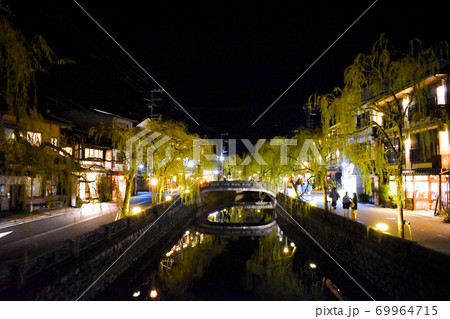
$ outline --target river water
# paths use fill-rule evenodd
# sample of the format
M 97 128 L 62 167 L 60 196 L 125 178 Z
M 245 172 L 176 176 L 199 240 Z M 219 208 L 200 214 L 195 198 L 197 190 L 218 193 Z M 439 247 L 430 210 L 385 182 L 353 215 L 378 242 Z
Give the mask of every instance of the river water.
M 367 296 L 349 277 L 306 236 L 296 236 L 295 240 L 287 235 L 288 227 L 281 225 L 275 225 L 270 233 L 263 236 L 242 235 L 235 236 L 200 233 L 195 225 L 190 225 L 173 243 L 168 243 L 160 257 L 147 264 L 140 260 L 143 266 L 137 271 L 127 273 L 99 296 L 96 300 L 265 300 L 367 300 Z M 258 225 L 269 223 L 275 216 L 273 209 L 244 208 L 238 205 L 220 210 L 211 211 L 202 217 L 211 225 L 220 226 Z

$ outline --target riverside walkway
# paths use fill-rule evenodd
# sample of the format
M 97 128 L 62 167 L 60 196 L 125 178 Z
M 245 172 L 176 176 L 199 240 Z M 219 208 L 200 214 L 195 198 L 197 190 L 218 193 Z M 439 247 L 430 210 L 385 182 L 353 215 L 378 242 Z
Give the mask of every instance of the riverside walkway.
M 416 241 L 420 244 L 424 246 L 450 255 L 450 223 L 444 223 L 442 216 L 434 216 L 433 211 L 416 211 L 404 210 L 404 217 L 405 221 L 409 222 L 410 226 L 405 225 L 405 238 Z M 386 224 L 388 228 L 386 232 L 397 237 L 397 210 L 395 209 L 381 207 L 370 204 L 358 203 L 357 217 L 357 221 L 364 223 L 373 227 L 380 223 Z M 311 205 L 323 208 L 323 193 L 313 191 L 311 195 L 303 196 Z M 342 207 L 342 199 L 339 199 L 336 210 L 331 210 L 332 213 L 344 216 L 344 211 Z

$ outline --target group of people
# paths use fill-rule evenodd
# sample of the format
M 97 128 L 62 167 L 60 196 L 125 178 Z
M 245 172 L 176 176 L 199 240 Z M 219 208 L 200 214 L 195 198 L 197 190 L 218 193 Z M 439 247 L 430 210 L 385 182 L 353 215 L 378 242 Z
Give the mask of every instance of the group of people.
M 356 220 L 357 214 L 357 208 L 358 202 L 356 193 L 353 193 L 353 197 L 352 199 L 348 196 L 348 192 L 344 192 L 346 193 L 342 199 L 342 203 L 344 211 L 344 217 L 350 218 Z M 337 201 L 340 197 L 340 195 L 337 191 L 335 186 L 333 188 L 329 195 L 332 201 L 331 202 L 331 207 L 336 210 L 337 206 Z M 349 213 L 349 209 L 351 209 L 351 216 Z

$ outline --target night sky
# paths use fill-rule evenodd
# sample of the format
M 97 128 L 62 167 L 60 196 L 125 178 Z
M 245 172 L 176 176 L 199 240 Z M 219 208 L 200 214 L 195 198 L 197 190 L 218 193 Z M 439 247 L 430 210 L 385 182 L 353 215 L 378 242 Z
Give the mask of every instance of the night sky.
M 382 32 L 386 33 L 398 51 L 405 52 L 412 37 L 418 37 L 430 45 L 442 40 L 450 41 L 447 10 L 444 1 L 422 1 L 419 5 L 414 1 L 395 1 L 379 0 L 273 108 L 253 126 L 251 125 L 266 108 L 326 49 L 371 5 L 374 1 L 206 1 L 97 1 L 78 0 L 80 4 L 193 116 L 201 125 L 196 125 L 163 93 L 154 96 L 164 99 L 154 111 L 166 117 L 187 122 L 190 130 L 217 139 L 223 131 L 236 138 L 270 138 L 276 135 L 288 135 L 305 122 L 302 107 L 313 92 L 324 93 L 343 85 L 343 71 L 359 52 L 367 52 Z M 144 98 L 150 98 L 150 90 L 158 88 L 84 12 L 71 0 L 49 1 L 2 0 L 15 12 L 14 24 L 28 36 L 41 33 L 58 56 L 73 59 L 75 64 L 52 69 L 49 73 L 38 77 L 40 107 L 52 112 L 67 106 L 94 108 L 141 120 L 150 114 Z

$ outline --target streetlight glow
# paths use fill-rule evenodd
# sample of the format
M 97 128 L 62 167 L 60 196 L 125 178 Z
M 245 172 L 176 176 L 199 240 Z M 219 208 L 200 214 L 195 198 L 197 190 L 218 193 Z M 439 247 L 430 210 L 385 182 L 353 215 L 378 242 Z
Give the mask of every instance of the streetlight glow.
M 139 206 L 135 206 L 134 208 L 133 206 L 132 212 L 133 214 L 137 214 L 141 212 L 142 210 Z
M 150 183 L 152 186 L 156 186 L 158 183 L 158 179 L 156 177 L 152 177 L 150 180 Z
M 387 231 L 389 227 L 387 227 L 389 226 L 383 223 L 378 223 L 377 225 L 376 223 L 376 228 L 381 231 Z

